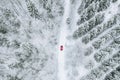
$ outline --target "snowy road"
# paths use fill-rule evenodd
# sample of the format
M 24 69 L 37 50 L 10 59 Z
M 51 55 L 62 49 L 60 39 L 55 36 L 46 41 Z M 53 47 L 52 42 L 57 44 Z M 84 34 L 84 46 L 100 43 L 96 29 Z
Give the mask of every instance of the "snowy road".
M 64 63 L 65 65 L 65 56 L 64 58 L 65 54 L 65 49 L 66 39 L 68 31 L 67 32 L 68 25 L 66 24 L 66 20 L 69 16 L 70 8 L 70 0 L 65 0 L 65 5 L 64 9 L 65 11 L 62 19 L 63 19 L 61 23 L 61 30 L 60 35 L 59 46 L 63 45 L 64 48 L 63 51 L 60 51 L 59 49 L 58 60 L 58 79 L 61 80 L 67 80 L 67 79 Z

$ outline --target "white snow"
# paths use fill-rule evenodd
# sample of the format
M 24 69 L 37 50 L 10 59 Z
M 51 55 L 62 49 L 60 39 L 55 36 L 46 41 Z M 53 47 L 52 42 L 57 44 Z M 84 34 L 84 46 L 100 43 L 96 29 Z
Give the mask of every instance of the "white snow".
M 70 0 L 65 0 L 65 5 L 64 9 L 65 11 L 62 19 L 63 19 L 61 23 L 61 27 L 60 32 L 61 30 L 60 35 L 59 42 L 59 46 L 63 45 L 64 48 L 63 51 L 60 51 L 59 49 L 58 58 L 58 79 L 61 80 L 67 80 L 66 76 L 67 78 L 66 74 L 65 67 L 65 48 L 67 33 L 67 29 L 68 25 L 66 24 L 66 20 L 69 16 L 69 14 L 70 10 L 69 12 L 70 6 Z

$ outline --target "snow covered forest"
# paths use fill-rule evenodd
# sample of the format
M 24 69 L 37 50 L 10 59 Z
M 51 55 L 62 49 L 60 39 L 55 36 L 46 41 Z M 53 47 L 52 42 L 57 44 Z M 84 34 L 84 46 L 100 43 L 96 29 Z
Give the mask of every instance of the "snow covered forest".
M 120 80 L 120 0 L 0 0 L 0 80 Z M 60 51 L 61 44 L 63 47 L 63 51 Z

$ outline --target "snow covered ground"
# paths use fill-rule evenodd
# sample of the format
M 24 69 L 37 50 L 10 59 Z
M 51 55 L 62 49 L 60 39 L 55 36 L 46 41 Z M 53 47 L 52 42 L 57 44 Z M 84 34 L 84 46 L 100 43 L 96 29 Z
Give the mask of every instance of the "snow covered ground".
M 66 73 L 67 75 L 65 68 L 65 57 L 66 51 L 65 53 L 66 47 L 66 39 L 69 33 L 68 32 L 68 26 L 66 22 L 66 21 L 69 16 L 70 10 L 70 5 L 71 7 L 70 3 L 70 0 L 65 0 L 64 6 L 65 4 L 64 9 L 64 14 L 62 18 L 61 26 L 60 31 L 59 44 L 60 47 L 62 44 L 63 48 L 63 51 L 59 50 L 58 55 L 58 79 L 61 80 L 68 80 L 67 77 Z

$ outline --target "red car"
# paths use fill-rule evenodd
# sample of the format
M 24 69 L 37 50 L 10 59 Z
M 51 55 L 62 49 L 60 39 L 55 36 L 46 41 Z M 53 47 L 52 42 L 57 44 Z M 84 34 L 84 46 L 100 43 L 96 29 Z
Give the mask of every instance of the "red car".
M 60 48 L 61 51 L 63 51 L 63 45 L 61 45 Z

